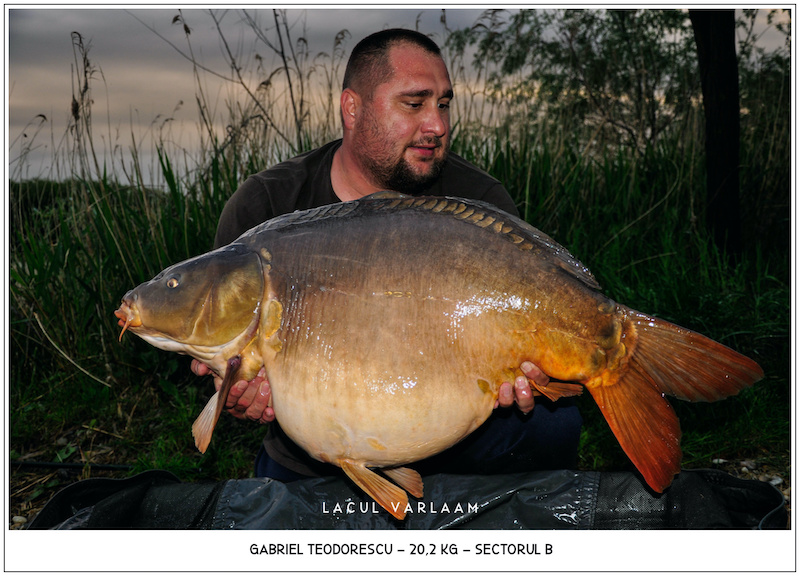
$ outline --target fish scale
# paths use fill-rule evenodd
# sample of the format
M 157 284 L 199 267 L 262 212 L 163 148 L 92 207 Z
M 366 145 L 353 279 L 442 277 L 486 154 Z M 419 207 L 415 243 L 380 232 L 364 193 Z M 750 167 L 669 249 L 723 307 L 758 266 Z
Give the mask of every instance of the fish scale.
M 501 213 L 491 205 L 477 200 L 471 200 L 448 198 L 437 198 L 429 199 L 409 197 L 395 198 L 396 194 L 385 192 L 371 195 L 376 201 L 370 208 L 377 211 L 413 208 L 452 216 L 457 219 L 471 223 L 481 228 L 488 228 L 518 247 L 522 250 L 545 250 L 550 254 L 558 257 L 558 263 L 594 289 L 599 290 L 600 286 L 587 267 L 576 259 L 565 249 L 544 233 L 505 213 Z M 519 226 L 514 223 L 523 224 Z
M 175 265 L 126 294 L 116 314 L 122 326 L 157 346 L 202 358 L 224 381 L 192 428 L 198 448 L 205 449 L 233 382 L 253 378 L 262 365 L 266 368 L 276 417 L 286 434 L 313 457 L 336 465 L 390 513 L 401 519 L 409 496 L 422 496 L 422 481 L 409 465 L 447 449 L 476 429 L 492 412 L 501 383 L 521 375 L 520 363 L 530 360 L 553 380 L 545 387 L 530 385 L 552 400 L 589 390 L 621 445 L 653 490 L 663 491 L 680 470 L 680 426 L 665 393 L 690 401 L 713 401 L 735 394 L 764 376 L 756 362 L 704 336 L 628 308 L 604 296 L 590 271 L 553 239 L 524 222 L 484 203 L 465 199 L 379 193 L 362 199 L 284 215 L 256 226 L 228 246 Z M 187 327 L 187 314 L 205 328 L 201 337 Z M 206 298 L 215 306 L 196 306 Z

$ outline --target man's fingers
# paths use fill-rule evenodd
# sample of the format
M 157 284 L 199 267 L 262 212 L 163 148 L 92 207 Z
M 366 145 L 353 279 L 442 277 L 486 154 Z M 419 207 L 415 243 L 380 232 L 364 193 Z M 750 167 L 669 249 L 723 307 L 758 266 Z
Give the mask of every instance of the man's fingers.
M 236 405 L 237 409 L 242 413 L 246 412 L 255 400 L 263 381 L 263 377 L 257 376 L 252 380 L 246 383 L 246 385 L 237 400 Z M 237 385 L 242 385 L 240 381 Z
M 271 405 L 271 390 L 265 375 L 265 369 L 262 367 L 258 374 L 253 380 L 236 382 L 230 391 L 226 403 L 226 408 L 234 417 L 256 421 L 263 424 L 275 420 L 275 415 Z
M 191 364 L 191 368 L 192 372 L 199 376 L 204 376 L 211 373 L 211 369 L 205 364 L 195 359 L 192 359 Z
M 529 362 L 522 362 L 521 369 L 526 376 L 518 376 L 515 380 L 513 385 L 507 382 L 502 383 L 499 389 L 497 401 L 495 403 L 495 408 L 500 407 L 506 408 L 512 406 L 515 402 L 519 409 L 523 414 L 527 414 L 533 410 L 535 402 L 533 393 L 528 378 L 539 386 L 546 387 L 549 382 L 549 377 L 540 370 L 533 364 Z
M 540 386 L 545 387 L 549 384 L 550 380 L 548 376 L 544 373 L 535 365 L 528 361 L 524 361 L 520 367 L 523 373 L 530 379 Z
M 514 396 L 519 409 L 524 414 L 526 414 L 533 410 L 534 404 L 534 400 L 532 391 L 527 379 L 525 376 L 519 376 L 515 379 L 514 390 Z
M 231 387 L 225 402 L 225 408 L 232 415 L 237 418 L 257 421 L 263 424 L 275 420 L 274 411 L 270 405 L 271 401 L 271 390 L 266 377 L 265 369 L 263 366 L 252 381 L 240 380 Z M 213 374 L 212 370 L 205 364 L 193 358 L 190 369 L 198 376 Z M 215 375 L 214 382 L 216 390 L 221 390 L 222 378 Z
M 514 390 L 511 384 L 507 382 L 503 382 L 500 387 L 498 391 L 498 397 L 495 403 L 495 408 L 500 407 L 507 408 L 513 405 L 514 401 Z
M 262 416 L 258 421 L 261 424 L 266 424 L 275 420 L 275 415 L 274 411 L 271 407 L 267 407 L 263 413 Z
M 247 409 L 245 415 L 248 419 L 260 421 L 264 420 L 269 421 L 265 412 L 267 409 L 272 410 L 269 406 L 271 395 L 271 391 L 269 383 L 265 380 L 262 380 L 255 394 L 253 401 Z M 274 419 L 274 412 L 272 412 L 272 418 Z
M 250 387 L 250 383 L 246 381 L 242 380 L 235 383 L 231 388 L 226 399 L 225 408 L 230 410 L 241 403 L 245 404 L 245 409 L 249 402 L 246 398 L 243 397 Z

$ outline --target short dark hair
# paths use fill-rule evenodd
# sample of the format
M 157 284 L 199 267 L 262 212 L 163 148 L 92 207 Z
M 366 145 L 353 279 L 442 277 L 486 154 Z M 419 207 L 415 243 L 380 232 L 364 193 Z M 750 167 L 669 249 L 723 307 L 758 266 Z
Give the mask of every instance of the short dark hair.
M 433 55 L 441 57 L 440 48 L 431 38 L 419 32 L 406 29 L 394 28 L 380 31 L 372 34 L 361 40 L 354 48 L 351 54 L 345 71 L 342 90 L 350 88 L 366 97 L 370 97 L 374 86 L 389 74 L 389 49 L 400 43 L 409 43 L 419 47 Z

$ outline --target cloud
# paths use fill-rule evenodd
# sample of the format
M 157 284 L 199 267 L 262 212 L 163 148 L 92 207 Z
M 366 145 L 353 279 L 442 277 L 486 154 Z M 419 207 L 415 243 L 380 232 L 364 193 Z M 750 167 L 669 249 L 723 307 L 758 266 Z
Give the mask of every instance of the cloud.
M 89 50 L 88 58 L 95 71 L 92 92 L 96 128 L 105 133 L 119 131 L 122 142 L 128 133 L 145 134 L 165 118 L 175 118 L 173 130 L 177 132 L 179 126 L 194 128 L 199 119 L 195 100 L 199 88 L 192 63 L 179 53 L 192 54 L 199 64 L 222 75 L 232 75 L 232 68 L 226 63 L 224 37 L 239 66 L 250 74 L 248 80 L 255 87 L 281 63 L 247 24 L 244 11 L 236 9 L 216 10 L 212 13 L 220 23 L 221 35 L 209 11 L 192 9 L 180 12 L 191 31 L 187 39 L 181 23 L 173 24 L 178 8 L 126 9 L 79 9 L 15 8 L 8 11 L 9 70 L 8 121 L 11 140 L 20 134 L 37 114 L 45 114 L 52 123 L 53 140 L 58 140 L 66 130 L 72 96 L 79 87 L 75 72 L 81 68 L 80 54 L 76 54 L 73 32 L 78 32 Z M 286 11 L 294 47 L 302 36 L 307 42 L 311 61 L 320 52 L 330 53 L 336 34 L 345 28 L 350 34 L 345 49 L 347 56 L 355 44 L 370 32 L 389 27 L 418 28 L 441 44 L 444 32 L 441 9 L 387 9 L 368 7 L 351 9 L 290 9 Z M 230 85 L 208 73 L 200 72 L 203 93 L 221 112 L 231 93 Z M 447 9 L 446 20 L 450 30 L 474 25 L 482 9 Z M 248 10 L 261 31 L 274 38 L 274 18 L 272 10 Z M 255 54 L 263 58 L 262 68 L 257 70 Z M 172 113 L 181 100 L 184 106 Z
M 23 132 L 35 115 L 44 114 L 50 119 L 53 140 L 59 140 L 68 127 L 72 97 L 80 88 L 79 73 L 83 67 L 82 56 L 76 47 L 79 39 L 88 50 L 88 58 L 92 71 L 92 110 L 95 128 L 103 134 L 120 134 L 111 138 L 129 147 L 126 134 L 149 134 L 164 118 L 174 117 L 176 124 L 193 126 L 199 119 L 195 99 L 198 89 L 192 63 L 179 53 L 192 54 L 201 65 L 223 75 L 231 76 L 232 70 L 226 62 L 223 35 L 239 66 L 253 73 L 250 79 L 255 85 L 280 63 L 247 24 L 242 10 L 214 10 L 222 35 L 208 10 L 183 10 L 181 15 L 191 31 L 187 39 L 181 23 L 173 24 L 173 18 L 180 13 L 175 8 L 135 10 L 111 9 L 9 9 L 9 132 L 12 140 Z M 357 41 L 373 31 L 389 27 L 417 27 L 440 42 L 443 32 L 440 9 L 330 9 L 288 10 L 286 14 L 295 46 L 301 37 L 307 42 L 311 60 L 320 52 L 330 53 L 336 33 L 346 28 L 350 33 L 346 48 L 347 55 Z M 218 110 L 223 110 L 231 91 L 230 84 L 201 71 L 202 91 Z M 248 10 L 261 30 L 274 37 L 274 18 L 272 10 Z M 447 13 L 451 27 L 469 26 L 481 10 L 452 10 Z M 262 72 L 254 72 L 256 52 L 264 59 Z M 174 109 L 181 101 L 185 104 L 173 115 Z

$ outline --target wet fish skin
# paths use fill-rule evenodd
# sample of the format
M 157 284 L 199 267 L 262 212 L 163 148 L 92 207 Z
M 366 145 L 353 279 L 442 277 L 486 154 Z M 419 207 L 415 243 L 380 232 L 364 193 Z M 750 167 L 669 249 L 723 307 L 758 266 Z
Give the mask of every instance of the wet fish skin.
M 228 387 L 239 377 L 250 379 L 264 363 L 272 389 L 275 413 L 286 433 L 315 458 L 336 464 L 389 511 L 404 509 L 405 492 L 370 469 L 381 468 L 411 494 L 421 494 L 421 479 L 404 465 L 439 452 L 461 440 L 490 415 L 500 383 L 518 376 L 521 361 L 531 360 L 553 379 L 582 384 L 589 389 L 621 444 L 653 489 L 663 490 L 680 469 L 680 427 L 664 393 L 691 401 L 721 399 L 750 385 L 763 375 L 757 364 L 708 338 L 630 309 L 605 297 L 588 269 L 544 233 L 484 203 L 459 199 L 381 194 L 364 199 L 286 215 L 251 229 L 229 246 L 167 269 L 180 274 L 183 283 L 201 285 L 182 298 L 166 297 L 168 273 L 128 293 L 117 313 L 120 323 L 159 347 L 184 352 L 204 361 L 225 378 Z M 210 402 L 194 427 L 198 446 L 206 446 L 228 390 L 224 388 Z M 553 397 L 575 393 L 576 384 L 547 386 Z M 199 302 L 226 301 L 223 314 L 211 315 Z M 187 329 L 186 317 L 201 318 L 204 329 Z M 228 361 L 241 357 L 237 373 L 228 377 Z

